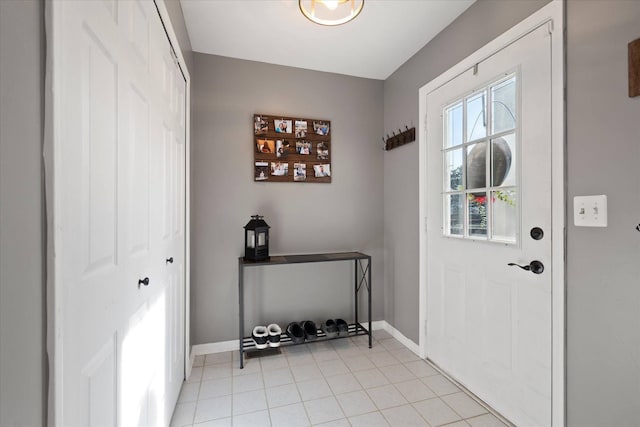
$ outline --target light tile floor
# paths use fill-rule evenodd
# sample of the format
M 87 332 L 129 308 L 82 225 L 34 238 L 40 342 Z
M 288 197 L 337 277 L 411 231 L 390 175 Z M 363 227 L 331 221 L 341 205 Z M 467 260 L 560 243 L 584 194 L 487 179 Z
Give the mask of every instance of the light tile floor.
M 257 426 L 364 426 L 368 427 L 389 426 L 506 427 L 503 423 L 468 395 L 384 331 L 374 331 L 373 349 L 368 349 L 368 337 L 362 336 L 286 347 L 282 347 L 282 354 L 246 359 L 244 369 L 239 369 L 238 351 L 197 356 L 191 376 L 184 384 L 170 425 L 176 427 Z

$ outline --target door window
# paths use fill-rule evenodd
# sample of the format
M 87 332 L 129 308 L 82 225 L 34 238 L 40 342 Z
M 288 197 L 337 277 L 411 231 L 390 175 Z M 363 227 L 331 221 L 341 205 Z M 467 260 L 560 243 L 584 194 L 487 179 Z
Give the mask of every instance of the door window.
M 518 201 L 520 196 L 517 170 L 518 124 L 517 91 L 517 74 L 510 74 L 491 83 L 460 99 L 455 100 L 443 108 L 444 129 L 443 148 L 444 175 L 443 184 L 444 217 L 443 231 L 445 236 L 517 244 L 519 221 Z

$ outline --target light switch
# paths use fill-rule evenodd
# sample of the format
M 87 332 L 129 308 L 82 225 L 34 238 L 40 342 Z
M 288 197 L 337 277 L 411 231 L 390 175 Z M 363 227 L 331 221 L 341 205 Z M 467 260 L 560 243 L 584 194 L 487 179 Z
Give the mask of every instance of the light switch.
M 607 227 L 607 195 L 595 195 L 593 196 L 578 196 L 574 197 L 574 224 L 577 226 L 592 227 Z

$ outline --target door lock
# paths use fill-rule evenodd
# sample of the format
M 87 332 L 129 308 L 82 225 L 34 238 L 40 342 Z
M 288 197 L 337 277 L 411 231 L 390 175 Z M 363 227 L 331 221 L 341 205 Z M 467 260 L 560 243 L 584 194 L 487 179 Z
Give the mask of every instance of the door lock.
M 511 266 L 516 266 L 526 271 L 530 271 L 535 274 L 540 274 L 544 271 L 544 267 L 543 263 L 537 260 L 533 260 L 529 265 L 524 265 L 524 266 L 514 263 L 509 263 L 506 265 Z
M 530 235 L 533 240 L 540 240 L 543 238 L 544 234 L 543 230 L 539 227 L 535 227 L 530 230 Z

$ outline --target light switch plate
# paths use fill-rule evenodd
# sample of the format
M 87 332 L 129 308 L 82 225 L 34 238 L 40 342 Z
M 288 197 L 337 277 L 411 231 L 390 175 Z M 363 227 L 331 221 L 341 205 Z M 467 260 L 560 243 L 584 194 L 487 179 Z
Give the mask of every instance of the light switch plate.
M 574 222 L 575 226 L 594 227 L 607 227 L 607 195 L 595 195 L 593 196 L 578 196 L 574 197 Z

